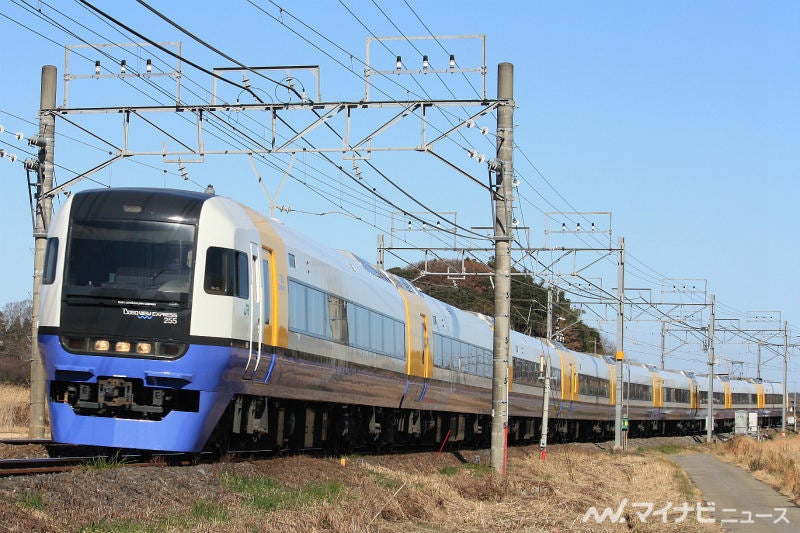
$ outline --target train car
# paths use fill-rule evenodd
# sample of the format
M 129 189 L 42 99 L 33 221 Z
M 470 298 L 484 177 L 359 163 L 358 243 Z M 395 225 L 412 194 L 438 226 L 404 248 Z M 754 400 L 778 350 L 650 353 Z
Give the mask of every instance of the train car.
M 757 411 L 761 425 L 766 427 L 779 425 L 783 414 L 783 404 L 784 398 L 782 385 L 777 383 L 764 382 L 760 380 L 752 380 L 756 389 L 757 405 Z M 787 402 L 787 409 L 790 407 Z
M 58 441 L 126 448 L 197 451 L 209 443 L 304 448 L 368 442 L 397 442 L 440 439 L 450 429 L 454 441 L 483 435 L 490 422 L 491 327 L 485 318 L 435 303 L 408 282 L 377 269 L 349 253 L 330 250 L 226 198 L 182 191 L 122 189 L 79 192 L 55 216 L 48 241 L 39 341 L 48 371 L 53 438 Z
M 451 441 L 487 444 L 491 426 L 492 318 L 455 308 L 426 295 L 407 281 L 375 267 L 351 253 L 331 250 L 232 200 L 210 194 L 161 189 L 104 189 L 75 193 L 55 215 L 49 229 L 43 279 L 38 341 L 45 363 L 53 440 L 60 442 L 135 449 L 191 452 L 245 447 L 346 450 L 353 447 Z M 509 339 L 509 439 L 522 442 L 538 436 L 542 405 L 542 361 L 550 361 L 552 429 L 576 438 L 600 438 L 612 432 L 615 403 L 615 367 L 600 356 L 573 352 L 560 345 L 512 332 Z M 665 418 L 692 417 L 693 392 L 664 395 L 664 390 L 693 390 L 692 381 L 641 366 L 627 363 L 625 377 L 626 408 L 635 428 Z M 764 386 L 764 411 L 777 392 Z
M 549 413 L 557 411 L 561 396 L 560 391 L 560 365 L 552 347 L 542 339 L 529 337 L 512 330 L 510 334 L 510 353 L 512 362 L 511 387 L 510 394 L 514 399 L 509 406 L 510 418 L 509 423 L 510 429 L 509 434 L 512 439 L 522 441 L 530 441 L 540 434 L 543 408 L 543 389 L 545 374 L 545 363 L 549 360 L 551 364 L 551 397 Z
M 763 389 L 763 401 L 759 407 L 762 411 L 764 416 L 771 417 L 781 417 L 783 398 L 783 391 L 781 385 L 776 383 L 761 382 L 760 385 Z
M 725 388 L 722 381 L 719 376 L 715 376 L 713 383 L 713 390 L 714 388 L 712 403 L 714 414 L 714 430 L 720 430 L 733 424 L 733 418 L 722 414 L 730 411 L 725 409 Z M 707 417 L 708 393 L 708 375 L 697 374 L 698 390 L 698 403 L 699 407 L 697 417 L 705 421 Z
M 745 380 L 729 380 L 730 392 L 730 408 L 736 410 L 747 410 L 754 411 L 758 409 L 758 393 L 756 385 L 752 382 Z

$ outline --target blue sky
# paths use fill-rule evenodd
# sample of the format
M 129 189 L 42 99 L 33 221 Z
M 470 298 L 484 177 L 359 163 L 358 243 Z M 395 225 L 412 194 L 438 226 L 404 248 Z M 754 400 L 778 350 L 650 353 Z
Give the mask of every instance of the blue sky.
M 507 60 L 515 65 L 515 169 L 521 182 L 514 215 L 531 230 L 531 245 L 542 247 L 545 211 L 612 211 L 613 241 L 624 235 L 628 254 L 626 288 L 649 288 L 652 300 L 698 301 L 698 295 L 661 295 L 662 278 L 707 279 L 708 292 L 716 294 L 719 318 L 739 319 L 744 328 L 748 311 L 780 311 L 795 335 L 800 335 L 796 210 L 800 117 L 800 6 L 793 2 L 510 2 L 505 10 L 474 1 L 440 2 L 359 0 L 294 3 L 234 0 L 225 4 L 188 2 L 151 2 L 153 7 L 247 66 L 320 64 L 323 101 L 357 101 L 364 96 L 363 61 L 368 35 L 486 35 L 487 97 L 495 97 L 497 64 Z M 354 182 L 352 162 L 332 153 L 333 164 L 310 155 L 298 156 L 277 202 L 294 210 L 278 216 L 284 222 L 335 248 L 349 249 L 374 262 L 377 232 L 389 233 L 392 211 Z M 35 133 L 37 116 L 41 65 L 54 64 L 64 74 L 64 45 L 80 42 L 25 10 L 23 0 L 4 0 L 0 20 L 5 46 L 0 62 L 4 83 L 0 85 L 0 147 L 25 159 L 26 143 L 15 140 L 13 132 Z M 118 185 L 201 187 L 213 182 L 218 191 L 266 212 L 268 205 L 246 156 L 225 156 L 185 165 L 190 181 L 181 180 L 177 166 L 153 157 L 116 163 L 75 188 Z M 431 157 L 417 152 L 374 153 L 370 163 L 428 207 L 437 212 L 458 212 L 458 225 L 469 227 L 491 225 L 487 192 Z M 23 167 L 6 159 L 0 161 L 0 177 L 5 187 L 0 202 L 6 260 L 1 267 L 0 303 L 26 298 L 30 294 L 32 255 L 30 214 Z M 480 40 L 468 39 L 414 42 L 394 41 L 371 49 L 375 68 L 391 70 L 399 53 L 408 69 L 418 68 L 420 52 L 428 54 L 433 68 L 444 68 L 448 53 L 455 53 L 460 67 L 480 66 Z M 155 41 L 181 41 L 183 55 L 209 69 L 231 64 L 157 18 L 136 2 L 95 2 L 96 6 Z M 371 100 L 409 99 L 414 92 L 440 98 L 472 99 L 480 91 L 481 77 L 376 76 Z M 59 121 L 56 157 L 59 184 L 103 161 L 102 143 Z M 77 2 L 29 2 L 91 43 L 132 41 Z M 142 85 L 143 94 L 128 88 L 117 79 L 71 81 L 70 106 L 152 104 L 155 88 Z M 441 144 L 442 154 L 479 180 L 486 180 L 486 169 L 466 156 L 467 147 L 493 157 L 495 119 L 488 115 L 477 122 L 491 130 L 485 138 L 474 127 Z M 630 357 L 653 363 L 660 346 L 658 324 L 633 322 L 627 326 L 625 348 Z M 668 366 L 704 370 L 705 356 L 699 343 L 684 345 L 671 337 Z M 363 181 L 407 211 L 422 211 L 362 161 Z M 182 82 L 184 101 L 197 101 L 211 85 L 210 78 L 185 65 Z M 727 340 L 716 344 L 723 360 L 746 361 L 745 374 L 753 375 L 754 347 Z M 84 124 L 105 139 L 122 142 L 119 116 L 88 118 Z M 408 122 L 383 138 L 383 144 L 414 145 L 419 140 L 419 122 Z M 159 150 L 165 138 L 139 122 L 132 134 L 134 148 Z M 289 157 L 256 163 L 273 194 Z M 603 260 L 586 277 L 602 278 L 605 291 L 616 287 L 615 264 Z M 469 112 L 455 107 L 449 115 L 431 115 L 428 136 Z M 430 231 L 397 234 L 422 247 L 438 244 Z M 258 94 L 276 101 L 286 97 L 265 80 L 253 80 Z M 269 124 L 231 115 L 226 120 L 264 134 Z M 193 139 L 192 127 L 165 117 L 167 127 L 182 139 Z M 367 132 L 388 113 L 376 112 L 353 125 L 356 132 Z M 73 68 L 92 68 L 97 53 L 90 49 L 84 66 L 73 55 Z M 314 80 L 298 73 L 298 81 L 312 95 Z M 225 99 L 248 98 L 235 90 L 219 88 Z M 321 130 L 312 139 L 320 145 L 334 141 Z M 616 327 L 612 321 L 598 324 L 613 339 Z M 777 359 L 763 373 L 779 379 Z M 135 67 L 151 52 L 142 50 L 129 63 Z M 398 213 L 394 224 L 404 228 L 408 217 Z M 156 53 L 158 69 L 166 68 L 165 55 Z M 567 245 L 591 242 L 566 235 Z M 317 50 L 285 26 L 322 47 Z M 59 43 L 62 48 L 33 33 L 32 29 Z M 62 103 L 63 85 L 59 84 L 57 102 Z M 582 217 L 563 217 L 572 225 Z M 403 263 L 391 257 L 389 267 Z

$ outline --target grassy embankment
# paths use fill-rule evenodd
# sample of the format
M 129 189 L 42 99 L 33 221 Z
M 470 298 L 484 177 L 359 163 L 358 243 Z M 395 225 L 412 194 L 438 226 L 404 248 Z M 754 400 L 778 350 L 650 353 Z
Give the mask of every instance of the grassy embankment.
M 26 386 L 6 383 L 0 383 L 0 438 L 18 437 L 28 435 L 30 403 L 30 388 Z
M 719 447 L 718 451 L 724 458 L 749 470 L 758 478 L 778 488 L 781 492 L 790 497 L 796 502 L 800 502 L 800 444 L 800 436 L 788 432 L 786 437 L 777 436 L 772 439 L 758 441 L 747 437 L 737 437 Z
M 659 457 L 676 451 L 672 445 L 624 454 L 599 453 L 586 445 L 553 446 L 545 461 L 540 461 L 537 447 L 510 449 L 507 476 L 498 478 L 487 465 L 460 463 L 447 453 L 437 461 L 432 453 L 405 456 L 351 457 L 343 467 L 337 460 L 302 457 L 261 461 L 254 464 L 221 464 L 197 467 L 195 474 L 184 469 L 155 470 L 148 474 L 138 468 L 127 474 L 109 475 L 108 469 L 94 469 L 48 478 L 30 480 L 30 485 L 0 498 L 0 521 L 19 520 L 31 529 L 55 530 L 64 527 L 87 531 L 215 530 L 240 532 L 257 523 L 268 529 L 348 531 L 475 531 L 486 530 L 519 531 L 562 530 L 575 531 L 714 531 L 695 522 L 694 512 L 677 524 L 680 513 L 672 509 L 666 517 L 648 516 L 643 523 L 636 515 L 645 509 L 634 505 L 638 502 L 652 502 L 655 510 L 697 501 L 694 489 L 680 469 Z M 29 387 L 5 384 L 0 385 L 0 436 L 24 436 L 28 431 Z M 622 507 L 626 523 L 582 521 L 588 509 L 593 506 L 601 513 L 606 508 L 616 511 Z M 183 487 L 163 505 L 163 476 L 177 478 L 166 486 Z M 120 494 L 118 505 L 108 501 L 108 494 Z M 95 487 L 91 496 L 76 487 Z M 464 452 L 469 460 L 479 452 Z
M 461 463 L 450 453 L 437 458 L 434 453 L 379 456 L 350 456 L 343 465 L 338 459 L 297 456 L 249 462 L 225 463 L 177 468 L 130 468 L 123 464 L 18 480 L 14 490 L 0 494 L 0 522 L 13 521 L 26 530 L 111 532 L 180 531 L 249 531 L 255 523 L 263 531 L 589 531 L 718 531 L 711 525 L 698 524 L 693 510 L 683 516 L 675 509 L 685 502 L 693 507 L 698 499 L 693 488 L 681 471 L 657 452 L 619 454 L 591 451 L 586 445 L 553 446 L 545 462 L 540 460 L 537 447 L 511 449 L 506 477 L 499 477 L 485 464 Z M 626 522 L 582 520 L 592 505 L 601 513 L 608 507 Z M 666 517 L 651 514 L 642 521 L 636 516 L 646 512 L 650 502 L 653 511 L 668 509 Z M 478 452 L 464 452 L 465 459 L 473 459 Z

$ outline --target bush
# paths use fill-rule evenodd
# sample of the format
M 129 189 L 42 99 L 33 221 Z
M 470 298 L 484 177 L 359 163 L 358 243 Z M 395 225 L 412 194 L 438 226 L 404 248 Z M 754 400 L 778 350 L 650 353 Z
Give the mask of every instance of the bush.
M 29 382 L 30 366 L 26 361 L 22 361 L 16 357 L 4 354 L 0 354 L 0 383 L 26 384 Z

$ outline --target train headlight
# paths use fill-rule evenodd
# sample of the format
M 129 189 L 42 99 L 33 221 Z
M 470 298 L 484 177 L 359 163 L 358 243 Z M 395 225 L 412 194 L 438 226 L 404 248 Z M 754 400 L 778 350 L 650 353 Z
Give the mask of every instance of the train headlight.
M 100 339 L 94 341 L 94 349 L 97 351 L 108 351 L 110 347 L 110 344 L 108 340 Z
M 131 348 L 131 346 L 130 342 L 122 341 L 118 341 L 115 345 L 115 351 L 120 352 L 130 352 Z
M 152 346 L 150 343 L 140 342 L 136 344 L 136 353 L 138 354 L 147 355 L 151 353 L 152 351 Z

